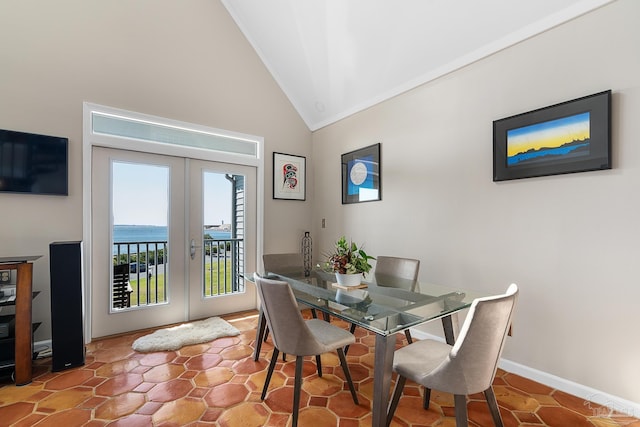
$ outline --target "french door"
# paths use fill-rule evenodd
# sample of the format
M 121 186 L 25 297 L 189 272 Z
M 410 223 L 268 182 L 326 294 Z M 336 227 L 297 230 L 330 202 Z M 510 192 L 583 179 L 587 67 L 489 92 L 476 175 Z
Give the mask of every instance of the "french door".
M 189 182 L 188 250 L 189 254 L 187 261 L 189 279 L 188 306 L 190 319 L 203 318 L 208 316 L 236 312 L 255 308 L 255 294 L 252 299 L 247 298 L 247 283 L 243 280 L 247 258 L 246 254 L 256 253 L 255 222 L 247 219 L 256 217 L 256 181 L 255 168 L 244 166 L 189 159 L 187 163 Z M 230 215 L 225 218 L 220 218 L 226 211 Z
M 254 308 L 256 301 L 254 288 L 245 286 L 243 277 L 246 265 L 254 269 L 256 248 L 256 175 L 254 167 L 101 147 L 92 148 L 92 175 L 91 314 L 91 337 L 98 337 Z M 128 284 L 118 283 L 117 271 L 128 271 Z

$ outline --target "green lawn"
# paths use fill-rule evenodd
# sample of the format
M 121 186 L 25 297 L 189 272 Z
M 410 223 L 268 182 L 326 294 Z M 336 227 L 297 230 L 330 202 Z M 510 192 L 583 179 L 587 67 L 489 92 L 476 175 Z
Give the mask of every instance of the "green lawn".
M 204 269 L 205 269 L 204 288 L 205 296 L 215 296 L 221 293 L 232 293 L 232 269 L 231 260 L 226 260 L 226 281 L 225 278 L 225 272 L 220 270 L 218 261 L 206 263 Z M 224 287 L 224 291 L 220 292 L 220 287 Z
M 130 275 L 130 285 L 133 289 L 131 296 L 131 307 L 143 305 L 166 302 L 165 281 L 165 274 L 153 275 L 150 282 L 150 295 L 147 294 L 147 286 L 148 278 L 146 274 L 140 274 L 140 281 L 135 273 Z M 229 259 L 226 263 L 226 286 L 224 272 L 220 272 L 219 278 L 219 266 L 217 261 L 205 264 L 205 281 L 204 292 L 205 296 L 214 296 L 226 293 L 232 293 L 232 269 L 231 262 Z M 221 291 L 223 285 L 225 289 Z M 138 294 L 138 287 L 140 291 Z M 220 287 L 218 286 L 220 281 Z
M 147 285 L 148 279 L 146 275 L 141 274 L 139 282 L 137 279 L 137 275 L 131 275 L 130 285 L 133 289 L 131 296 L 131 307 L 143 305 L 166 302 L 165 281 L 164 273 L 157 276 L 157 291 L 156 288 L 156 278 L 155 274 L 151 279 L 150 284 L 150 295 L 147 295 Z M 138 294 L 138 287 L 140 291 Z

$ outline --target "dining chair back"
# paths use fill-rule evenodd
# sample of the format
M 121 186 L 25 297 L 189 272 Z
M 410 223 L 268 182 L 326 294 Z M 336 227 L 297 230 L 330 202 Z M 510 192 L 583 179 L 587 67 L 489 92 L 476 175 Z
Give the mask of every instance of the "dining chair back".
M 451 345 L 430 339 L 418 341 L 395 352 L 394 357 L 393 369 L 398 375 L 392 399 L 389 406 L 387 423 L 392 419 L 407 379 L 417 382 L 425 387 L 424 407 L 428 408 L 431 388 L 454 394 L 456 418 L 456 423 L 458 427 L 467 425 L 466 395 L 483 392 L 489 406 L 495 425 L 503 426 L 492 385 L 511 321 L 519 291 L 517 285 L 511 284 L 505 294 L 475 299 L 472 304 L 455 343 Z
M 277 254 L 263 254 L 263 260 L 264 268 L 266 273 L 275 273 L 285 275 L 304 273 L 304 266 L 303 255 L 300 253 L 279 253 Z
M 294 386 L 293 421 L 292 426 L 297 426 L 301 389 L 303 356 L 315 356 L 316 360 L 318 376 L 322 378 L 321 354 L 331 351 L 336 350 L 354 402 L 358 404 L 357 396 L 343 350 L 344 347 L 355 342 L 355 337 L 345 330 L 319 319 L 311 319 L 305 320 L 300 313 L 293 291 L 287 282 L 262 278 L 256 275 L 255 280 L 262 305 L 262 309 L 272 336 L 274 349 L 262 393 L 261 400 L 265 399 L 270 381 L 278 357 L 279 351 L 296 356 L 296 362 Z
M 272 338 L 274 346 L 280 351 L 296 355 L 306 356 L 326 352 L 325 348 L 319 348 L 317 342 L 314 338 L 298 308 L 296 299 L 290 287 L 286 282 L 262 278 L 258 278 L 257 282 L 264 313 L 269 327 L 272 331 Z
M 376 282 L 384 286 L 406 288 L 412 284 L 414 288 L 419 276 L 420 260 L 407 258 L 384 256 L 378 256 L 376 260 L 376 264 L 374 272 L 374 277 L 376 278 Z
M 276 254 L 263 254 L 263 263 L 266 274 L 271 273 L 286 275 L 295 275 L 304 274 L 304 268 L 303 257 L 301 253 L 280 253 Z M 256 344 L 258 348 L 254 359 L 256 360 L 259 353 L 262 341 L 266 341 L 269 335 L 269 328 L 266 327 L 258 331 Z M 309 309 L 313 318 L 317 318 L 317 313 L 314 308 L 302 303 L 298 303 L 298 309 L 301 310 Z M 283 351 L 283 361 L 285 361 L 287 353 Z
M 378 286 L 398 288 L 413 291 L 415 290 L 419 273 L 420 261 L 415 259 L 387 256 L 378 256 L 376 259 L 376 264 L 374 272 L 375 281 Z M 404 331 L 408 343 L 411 344 L 413 341 L 409 328 Z M 350 332 L 354 333 L 357 325 L 353 322 L 350 327 Z M 344 350 L 348 353 L 348 347 Z

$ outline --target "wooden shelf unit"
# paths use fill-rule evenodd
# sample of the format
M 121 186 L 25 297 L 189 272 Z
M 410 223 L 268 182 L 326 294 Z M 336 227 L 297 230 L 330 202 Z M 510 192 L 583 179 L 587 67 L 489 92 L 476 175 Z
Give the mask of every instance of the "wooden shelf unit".
M 3 303 L 2 306 L 11 305 L 15 305 L 15 333 L 13 338 L 15 341 L 15 381 L 16 385 L 25 385 L 30 383 L 32 379 L 33 337 L 32 312 L 32 300 L 34 296 L 32 288 L 33 266 L 33 261 L 37 260 L 41 256 L 26 256 L 22 257 L 0 257 L 0 270 L 17 270 L 16 285 L 16 300 L 9 303 Z

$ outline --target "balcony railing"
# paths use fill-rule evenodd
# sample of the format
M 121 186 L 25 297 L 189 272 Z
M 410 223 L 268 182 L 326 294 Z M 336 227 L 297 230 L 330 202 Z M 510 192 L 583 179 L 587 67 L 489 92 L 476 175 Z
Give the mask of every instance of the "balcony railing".
M 119 242 L 113 244 L 113 264 L 129 264 L 130 275 L 129 282 L 131 292 L 130 299 L 130 307 L 135 307 L 166 303 L 169 299 L 166 290 L 169 283 L 167 258 L 168 252 L 168 246 L 167 241 L 142 241 L 138 242 Z M 204 239 L 203 256 L 203 273 L 202 296 L 211 297 L 244 292 L 244 281 L 242 273 L 244 266 L 243 256 L 244 252 L 244 244 L 242 238 L 230 238 L 226 239 Z
M 243 256 L 244 252 L 244 240 L 241 238 L 231 238 L 227 239 L 204 239 L 204 279 L 203 288 L 204 296 L 217 296 L 244 292 L 244 281 L 242 273 L 244 270 Z

